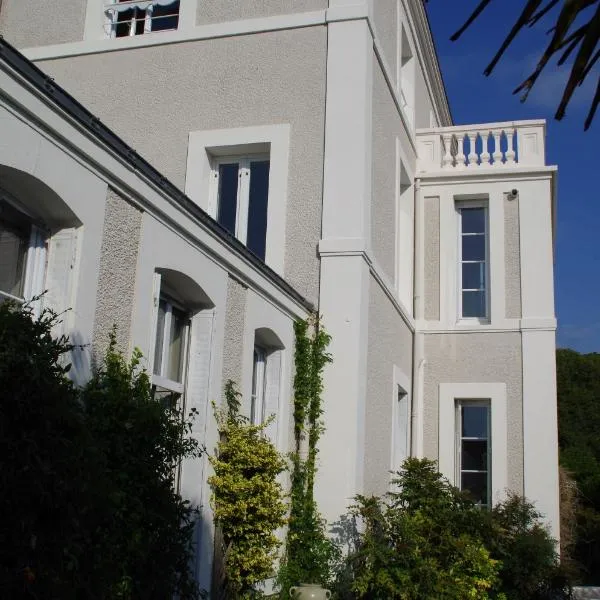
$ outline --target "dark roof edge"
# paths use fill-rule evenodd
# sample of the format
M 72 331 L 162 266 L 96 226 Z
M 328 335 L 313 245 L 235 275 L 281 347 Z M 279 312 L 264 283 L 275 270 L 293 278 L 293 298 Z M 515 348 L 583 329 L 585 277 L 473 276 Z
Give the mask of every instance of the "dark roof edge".
M 314 310 L 313 304 L 307 300 L 284 279 L 269 267 L 236 238 L 211 217 L 146 160 L 142 157 L 71 95 L 9 43 L 0 34 L 0 59 L 40 91 L 57 106 L 68 114 L 95 137 L 153 183 L 189 212 L 216 235 L 221 238 L 236 252 L 241 255 L 292 298 L 310 311 Z

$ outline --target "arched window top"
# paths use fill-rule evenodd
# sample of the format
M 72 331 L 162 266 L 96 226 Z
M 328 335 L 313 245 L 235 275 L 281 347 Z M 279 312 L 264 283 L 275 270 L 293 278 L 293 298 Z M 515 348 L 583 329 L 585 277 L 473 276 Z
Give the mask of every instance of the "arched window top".
M 0 195 L 13 203 L 32 219 L 47 228 L 53 230 L 80 226 L 81 222 L 73 211 L 55 191 L 39 179 L 23 171 L 4 165 L 0 165 Z
M 264 328 L 259 328 L 255 330 L 255 344 L 260 346 L 269 351 L 279 350 L 283 350 L 285 347 L 278 335 L 271 329 L 266 327 Z
M 161 277 L 161 292 L 170 296 L 190 311 L 195 312 L 199 310 L 214 308 L 214 304 L 210 298 L 198 283 L 186 274 L 176 270 L 165 268 L 157 268 L 156 271 Z

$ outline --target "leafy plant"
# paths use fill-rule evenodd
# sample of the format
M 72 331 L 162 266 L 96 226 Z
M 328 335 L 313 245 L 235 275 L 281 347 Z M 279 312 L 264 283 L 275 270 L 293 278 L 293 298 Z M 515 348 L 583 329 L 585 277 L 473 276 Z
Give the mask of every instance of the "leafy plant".
M 558 56 L 557 66 L 563 66 L 577 49 L 575 57 L 570 67 L 570 73 L 555 115 L 556 120 L 561 120 L 564 116 L 568 105 L 577 87 L 582 85 L 586 78 L 593 74 L 593 68 L 600 57 L 600 51 L 597 47 L 600 36 L 600 0 L 543 0 L 527 0 L 498 51 L 484 71 L 484 75 L 490 75 L 508 48 L 523 29 L 532 27 L 556 8 L 552 26 L 547 30 L 551 37 L 533 72 L 513 91 L 514 95 L 523 92 L 521 100 L 525 101 L 537 80 L 552 58 Z M 460 29 L 450 38 L 456 41 L 493 0 L 480 0 L 471 15 Z M 600 99 L 600 79 L 598 79 L 595 96 L 592 101 L 584 126 L 585 131 L 589 128 L 594 118 Z
M 164 598 L 176 594 L 182 599 L 198 597 L 198 590 L 189 568 L 192 552 L 190 542 L 197 511 L 181 498 L 176 489 L 177 470 L 182 458 L 199 456 L 204 450 L 191 435 L 193 411 L 186 420 L 175 403 L 161 403 L 153 398 L 150 382 L 146 372 L 140 369 L 141 352 L 137 349 L 128 363 L 116 349 L 116 336 L 113 330 L 104 363 L 83 391 L 82 397 L 88 429 L 96 443 L 94 495 L 102 501 L 95 506 L 93 522 L 94 528 L 90 540 L 96 550 L 93 556 L 95 568 L 100 568 L 107 585 L 112 581 L 112 595 L 117 598 Z
M 139 352 L 129 364 L 114 350 L 114 335 L 103 366 L 84 390 L 77 389 L 67 377 L 69 366 L 65 362 L 72 347 L 64 336 L 55 340 L 50 332 L 60 317 L 51 311 L 45 311 L 35 320 L 29 307 L 6 302 L 0 304 L 0 384 L 4 393 L 0 408 L 0 511 L 0 597 L 9 598 L 113 599 L 164 598 L 177 594 L 182 599 L 196 598 L 199 593 L 188 569 L 192 550 L 188 539 L 195 513 L 174 490 L 175 467 L 184 456 L 196 455 L 203 450 L 189 437 L 190 425 L 176 409 L 166 408 L 153 400 L 147 375 L 138 369 Z
M 291 507 L 285 554 L 278 576 L 278 582 L 283 597 L 287 598 L 289 588 L 300 583 L 314 583 L 327 586 L 332 581 L 332 573 L 340 555 L 339 550 L 327 534 L 325 521 L 321 518 L 313 493 L 319 439 L 323 431 L 321 419 L 323 412 L 321 395 L 323 388 L 322 376 L 325 366 L 332 360 L 327 348 L 331 339 L 323 328 L 319 316 L 315 315 L 306 321 L 297 321 L 294 326 L 295 330 L 294 426 L 295 450 L 291 456 L 292 465 L 291 484 Z
M 438 473 L 434 461 L 411 459 L 406 460 L 396 480 L 398 491 L 388 493 L 382 498 L 358 496 L 349 516 L 356 522 L 353 546 L 338 577 L 337 596 L 340 600 L 361 599 L 378 600 L 382 599 L 423 600 L 434 598 L 452 599 L 553 600 L 570 598 L 570 588 L 566 575 L 559 565 L 554 542 L 539 521 L 539 516 L 531 504 L 513 495 L 489 512 L 482 510 Z
M 209 459 L 216 473 L 208 479 L 213 491 L 212 502 L 216 524 L 222 533 L 226 580 L 225 585 L 227 598 L 251 598 L 257 596 L 256 585 L 273 575 L 277 550 L 281 544 L 275 531 L 286 523 L 287 508 L 283 500 L 283 492 L 277 476 L 285 470 L 285 461 L 264 433 L 271 420 L 254 426 L 239 411 L 239 393 L 230 380 L 225 387 L 226 407 L 222 409 L 215 408 L 215 414 L 221 435 L 216 454 Z

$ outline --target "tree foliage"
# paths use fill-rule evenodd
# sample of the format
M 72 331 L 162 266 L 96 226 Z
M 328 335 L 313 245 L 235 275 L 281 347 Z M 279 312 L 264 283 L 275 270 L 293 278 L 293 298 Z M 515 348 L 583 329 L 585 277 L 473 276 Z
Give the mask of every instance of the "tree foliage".
M 523 29 L 533 27 L 545 17 L 551 15 L 553 20 L 549 29 L 550 39 L 533 72 L 514 90 L 514 94 L 522 93 L 521 101 L 525 101 L 539 77 L 552 59 L 558 57 L 557 65 L 562 66 L 573 56 L 569 75 L 555 115 L 556 120 L 560 120 L 564 117 L 568 105 L 577 87 L 582 85 L 586 78 L 592 74 L 592 69 L 600 57 L 600 49 L 597 44 L 600 37 L 600 0 L 527 0 L 514 21 L 509 32 L 484 72 L 486 76 L 490 75 L 512 42 Z M 468 19 L 460 29 L 450 38 L 454 41 L 458 39 L 487 7 L 493 0 L 480 0 Z M 585 131 L 589 128 L 594 118 L 600 99 L 600 76 L 598 76 L 596 91 L 584 124 Z
M 600 579 L 600 437 L 598 433 L 600 429 L 600 353 L 581 354 L 573 350 L 559 349 L 557 353 L 557 365 L 559 440 L 561 462 L 576 480 L 579 492 L 578 505 L 576 509 L 577 523 L 573 553 L 573 558 L 581 568 L 581 576 L 584 583 L 597 583 Z
M 482 510 L 438 473 L 434 462 L 412 458 L 407 460 L 395 481 L 399 491 L 389 493 L 381 498 L 359 496 L 350 513 L 357 525 L 354 542 L 338 581 L 337 598 L 374 600 L 393 599 L 411 600 L 448 599 L 547 600 L 569 597 L 569 586 L 560 569 L 553 541 L 543 527 L 532 505 L 516 497 L 510 497 L 490 512 Z
M 114 338 L 102 367 L 84 390 L 77 389 L 67 377 L 69 367 L 65 360 L 71 348 L 66 338 L 53 339 L 50 331 L 59 318 L 51 312 L 44 312 L 38 320 L 33 319 L 30 310 L 8 302 L 0 305 L 0 387 L 4 390 L 0 411 L 0 598 L 122 599 L 162 599 L 177 593 L 181 599 L 197 598 L 198 592 L 188 569 L 192 549 L 188 543 L 195 513 L 174 490 L 175 468 L 183 457 L 198 454 L 202 449 L 188 436 L 190 425 L 177 410 L 162 406 L 153 400 L 147 375 L 138 368 L 139 353 L 128 363 L 114 350 Z
M 230 380 L 225 387 L 226 407 L 222 409 L 214 409 L 221 436 L 216 453 L 210 460 L 215 472 L 209 479 L 213 492 L 212 501 L 215 523 L 221 529 L 224 547 L 225 567 L 225 597 L 229 599 L 242 599 L 255 597 L 257 585 L 273 575 L 277 550 L 281 544 L 275 532 L 286 523 L 287 508 L 283 500 L 283 489 L 277 478 L 285 469 L 285 461 L 264 433 L 270 421 L 254 426 L 239 411 L 239 394 Z

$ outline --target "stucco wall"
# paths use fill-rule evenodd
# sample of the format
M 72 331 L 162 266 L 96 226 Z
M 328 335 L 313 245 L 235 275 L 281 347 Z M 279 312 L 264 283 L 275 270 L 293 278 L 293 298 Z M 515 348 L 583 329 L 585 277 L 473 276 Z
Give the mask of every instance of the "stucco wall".
M 416 128 L 428 128 L 431 126 L 430 119 L 432 108 L 432 102 L 425 81 L 424 75 L 419 62 L 417 62 L 415 79 L 416 95 L 415 120 Z
M 197 25 L 254 18 L 326 9 L 328 4 L 327 0 L 198 0 L 197 9 Z
M 373 18 L 377 36 L 385 58 L 387 65 L 391 71 L 391 75 L 393 84 L 397 85 L 397 39 L 398 25 L 397 0 L 378 0 L 373 3 Z
M 373 84 L 372 179 L 371 234 L 371 242 L 375 257 L 390 281 L 394 281 L 396 244 L 396 140 L 402 133 L 402 122 L 375 56 L 373 60 L 374 80 Z
M 440 320 L 440 206 L 439 197 L 426 197 L 423 199 L 424 205 L 424 227 L 425 233 L 424 238 L 424 292 L 424 318 L 430 320 Z
M 369 494 L 381 494 L 387 490 L 391 463 L 391 447 L 393 392 L 393 373 L 395 364 L 409 379 L 412 372 L 412 334 L 400 317 L 380 286 L 372 276 L 370 284 L 368 346 L 367 365 L 367 395 L 364 479 L 364 493 Z
M 437 460 L 438 456 L 439 383 L 507 383 L 507 410 L 508 485 L 511 490 L 521 494 L 523 490 L 523 443 L 522 362 L 521 335 L 517 332 L 505 333 L 439 334 L 425 335 L 425 356 L 426 360 L 424 398 L 424 450 L 427 457 Z
M 117 343 L 119 348 L 125 352 L 129 349 L 131 322 L 136 276 L 136 268 L 138 256 L 142 216 L 142 212 L 128 202 L 117 192 L 109 188 L 107 195 L 104 221 L 97 300 L 94 329 L 93 348 L 96 360 L 101 360 L 109 342 L 109 335 L 114 324 L 117 326 Z
M 0 33 L 12 44 L 18 48 L 22 48 L 78 41 L 83 39 L 86 4 L 86 0 L 45 0 L 36 4 L 30 0 L 2 0 L 0 12 Z
M 223 350 L 223 384 L 231 378 L 240 388 L 242 380 L 246 301 L 247 295 L 247 288 L 235 279 L 229 277 L 227 285 L 227 299 L 225 319 L 225 328 Z
M 519 204 L 519 198 L 511 199 L 505 194 L 504 198 L 505 236 L 505 274 L 506 318 L 520 318 L 522 313 L 521 306 L 521 284 L 520 251 Z
M 120 135 L 178 186 L 184 188 L 189 131 L 196 131 L 285 123 L 291 124 L 286 232 L 285 276 L 309 300 L 316 301 L 318 286 L 318 263 L 316 250 L 321 224 L 326 46 L 326 27 L 313 27 L 230 38 L 142 48 L 42 62 L 40 66 Z

